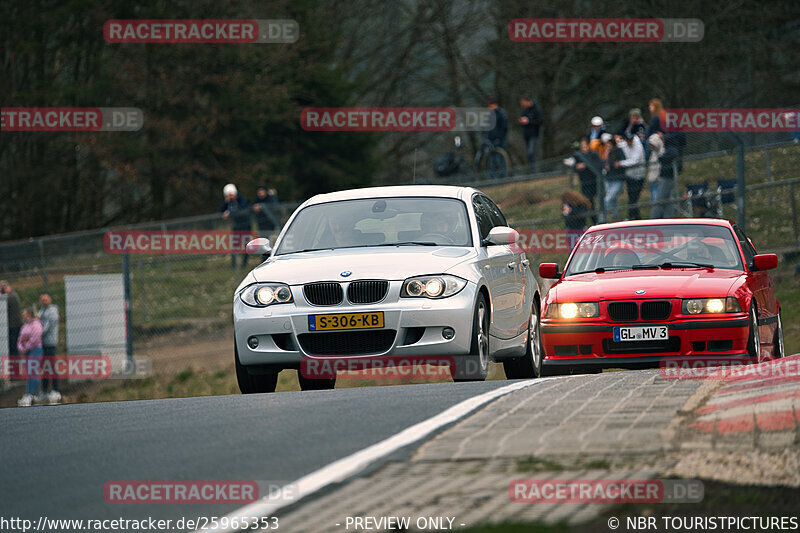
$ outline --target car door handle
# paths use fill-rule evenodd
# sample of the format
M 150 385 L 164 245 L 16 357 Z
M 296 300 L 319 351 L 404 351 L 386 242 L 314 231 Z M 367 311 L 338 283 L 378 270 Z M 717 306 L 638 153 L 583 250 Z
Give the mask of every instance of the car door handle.
M 527 259 L 525 259 L 521 261 L 521 263 L 524 267 L 528 267 L 530 265 L 530 261 Z
M 514 269 L 516 268 L 517 264 L 516 262 L 509 262 L 507 265 L 508 268 L 513 270 Z

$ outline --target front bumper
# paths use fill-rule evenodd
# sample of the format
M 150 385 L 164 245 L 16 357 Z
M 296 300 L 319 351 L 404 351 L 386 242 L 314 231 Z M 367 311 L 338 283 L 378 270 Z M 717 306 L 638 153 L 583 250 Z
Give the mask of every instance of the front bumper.
M 386 299 L 376 304 L 350 304 L 346 302 L 336 306 L 317 306 L 306 303 L 301 286 L 291 286 L 294 303 L 273 305 L 265 308 L 256 308 L 245 305 L 236 294 L 234 298 L 234 334 L 240 362 L 246 366 L 257 365 L 276 369 L 299 368 L 303 358 L 344 358 L 351 357 L 452 355 L 468 354 L 470 350 L 472 323 L 477 287 L 471 281 L 458 294 L 441 300 L 399 297 L 402 281 L 391 281 Z M 380 311 L 384 312 L 384 328 L 352 331 L 373 332 L 388 336 L 395 332 L 388 348 L 372 353 L 361 353 L 349 355 L 309 355 L 298 336 L 303 335 L 322 335 L 326 333 L 308 331 L 308 316 L 313 314 L 364 313 Z M 456 334 L 450 339 L 445 339 L 441 333 L 445 327 L 452 327 Z M 247 342 L 250 337 L 258 338 L 258 346 L 253 350 Z
M 568 323 L 562 320 L 543 320 L 541 330 L 545 357 L 543 363 L 548 366 L 571 365 L 624 368 L 636 368 L 659 365 L 662 361 L 682 357 L 698 357 L 720 359 L 741 360 L 748 357 L 747 343 L 749 335 L 749 323 L 747 315 L 743 313 L 721 319 L 713 318 L 648 322 L 612 323 L 608 322 Z M 669 339 L 665 341 L 614 341 L 614 327 L 668 326 Z

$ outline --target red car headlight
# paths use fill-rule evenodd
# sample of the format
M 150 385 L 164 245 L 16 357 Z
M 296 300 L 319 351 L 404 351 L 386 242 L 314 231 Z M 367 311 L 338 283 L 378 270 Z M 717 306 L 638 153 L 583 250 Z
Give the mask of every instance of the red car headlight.
M 722 298 L 710 298 L 684 299 L 682 302 L 682 313 L 691 315 L 702 314 L 712 314 L 741 312 L 741 308 L 738 301 L 735 297 L 726 297 Z
M 568 302 L 564 303 L 552 303 L 548 305 L 544 318 L 562 318 L 566 319 L 585 318 L 595 318 L 599 316 L 599 302 L 583 302 L 577 303 Z

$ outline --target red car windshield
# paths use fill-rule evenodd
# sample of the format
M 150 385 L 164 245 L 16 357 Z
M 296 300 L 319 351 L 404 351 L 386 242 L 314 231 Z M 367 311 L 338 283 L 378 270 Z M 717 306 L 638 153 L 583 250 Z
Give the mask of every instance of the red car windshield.
M 722 226 L 698 224 L 664 224 L 600 230 L 586 233 L 578 243 L 566 269 L 566 276 L 587 272 L 632 269 L 683 267 L 714 268 L 743 270 L 741 257 L 733 234 L 729 228 Z

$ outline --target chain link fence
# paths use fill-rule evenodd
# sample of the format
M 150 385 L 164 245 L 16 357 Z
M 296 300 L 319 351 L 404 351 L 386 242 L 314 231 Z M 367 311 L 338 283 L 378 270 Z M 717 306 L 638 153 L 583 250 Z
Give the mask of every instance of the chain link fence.
M 230 254 L 108 253 L 108 232 L 131 231 L 164 233 L 230 230 L 230 222 L 215 214 L 182 219 L 0 243 L 0 279 L 7 280 L 18 296 L 22 307 L 39 306 L 39 294 L 48 291 L 61 312 L 57 354 L 79 355 L 100 354 L 111 356 L 114 370 L 110 380 L 72 379 L 61 384 L 68 401 L 126 398 L 113 392 L 120 387 L 142 388 L 142 398 L 154 394 L 152 387 L 161 387 L 156 394 L 174 395 L 182 380 L 190 380 L 192 373 L 207 370 L 220 381 L 208 380 L 197 393 L 219 394 L 236 392 L 232 371 L 233 348 L 232 301 L 234 289 L 256 261 L 243 264 L 243 254 L 233 263 Z M 737 220 L 742 203 L 746 210 L 747 231 L 759 250 L 780 252 L 786 257 L 800 255 L 800 225 L 796 195 L 800 180 L 795 163 L 800 159 L 800 147 L 790 141 L 749 147 L 744 152 L 745 195 L 743 199 L 734 185 L 740 165 L 735 147 L 703 153 L 693 141 L 687 146 L 672 198 L 666 200 L 679 216 L 710 216 Z M 565 190 L 581 190 L 577 175 L 559 159 L 545 172 L 476 183 L 500 205 L 512 226 L 518 229 L 565 229 L 562 196 Z M 0 406 L 11 406 L 24 391 L 24 381 L 4 380 Z M 530 257 L 534 265 L 542 261 L 564 261 L 566 253 L 541 250 Z M 298 204 L 284 203 L 273 206 L 273 215 L 284 224 Z M 649 217 L 653 206 L 646 185 L 637 205 L 643 218 Z M 591 208 L 584 213 L 586 226 L 592 224 L 592 217 L 610 221 L 612 212 Z M 627 219 L 630 207 L 624 189 L 619 198 L 618 218 Z M 136 372 L 119 362 L 136 361 Z M 276 227 L 269 235 L 274 238 L 281 229 Z M 160 385 L 157 376 L 168 377 Z
M 153 385 L 151 376 L 180 376 L 203 370 L 233 369 L 232 297 L 235 288 L 249 269 L 258 264 L 242 252 L 250 234 L 233 242 L 239 247 L 235 255 L 212 247 L 199 254 L 171 251 L 125 254 L 110 252 L 108 236 L 112 234 L 213 236 L 209 243 L 219 242 L 219 236 L 236 235 L 231 229 L 231 222 L 216 214 L 0 243 L 0 278 L 8 283 L 19 299 L 21 308 L 33 307 L 36 312 L 41 309 L 40 294 L 47 291 L 60 312 L 57 355 L 73 358 L 77 355 L 102 356 L 113 370 L 94 379 L 78 376 L 61 382 L 61 391 L 68 401 L 119 397 L 106 392 L 133 378 L 139 384 Z M 25 390 L 24 381 L 18 378 L 13 365 L 4 367 L 0 406 L 13 406 Z M 282 225 L 297 207 L 298 203 L 282 203 L 271 206 L 271 214 Z M 262 231 L 254 223 L 252 234 L 276 238 L 281 226 Z M 0 356 L 13 352 L 13 347 L 0 346 Z

